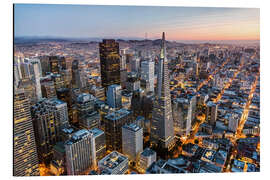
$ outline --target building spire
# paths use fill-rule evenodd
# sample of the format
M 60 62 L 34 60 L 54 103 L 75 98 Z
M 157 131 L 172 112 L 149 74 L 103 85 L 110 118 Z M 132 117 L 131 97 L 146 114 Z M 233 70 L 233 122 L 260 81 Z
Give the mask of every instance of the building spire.
M 165 39 L 165 32 L 163 32 L 162 36 L 162 40 L 164 43 Z
M 161 49 L 160 58 L 165 59 L 166 55 L 165 39 L 165 32 L 162 33 L 162 38 Z

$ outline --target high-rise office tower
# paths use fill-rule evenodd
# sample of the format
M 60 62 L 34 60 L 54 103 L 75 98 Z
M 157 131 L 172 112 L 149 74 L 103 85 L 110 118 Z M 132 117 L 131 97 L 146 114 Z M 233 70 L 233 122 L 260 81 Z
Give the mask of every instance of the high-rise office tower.
M 121 97 L 122 99 L 121 92 L 122 92 L 121 87 L 120 85 L 113 84 L 108 87 L 107 94 L 107 101 L 108 105 L 112 108 L 114 108 L 118 109 L 122 107 L 122 102 Z
M 79 61 L 77 60 L 73 60 L 72 63 L 72 68 L 71 66 L 72 70 L 72 87 L 74 88 L 78 88 L 78 84 L 77 79 L 76 77 L 78 73 L 77 73 L 79 70 Z
M 131 124 L 127 124 L 122 127 L 122 150 L 123 154 L 128 156 L 129 160 L 134 161 L 136 164 L 139 158 L 139 153 L 143 151 L 143 129 L 139 126 L 133 123 Z
M 144 92 L 142 89 L 137 89 L 139 90 L 133 91 L 132 95 L 131 104 L 131 109 L 133 112 L 134 117 L 141 116 L 143 115 L 143 101 L 145 93 Z
M 76 105 L 77 112 L 77 116 L 80 127 L 84 128 L 89 129 L 96 127 L 96 128 L 99 127 L 100 121 L 100 115 L 94 108 L 95 102 L 95 98 L 93 95 L 85 93 L 83 93 L 78 95 L 75 103 Z
M 18 89 L 24 89 L 25 96 L 29 99 L 30 105 L 32 105 L 36 103 L 37 102 L 36 89 L 35 82 L 29 78 L 25 78 L 20 80 L 18 85 Z
M 140 89 L 140 82 L 139 78 L 135 77 L 128 77 L 126 83 L 126 89 L 131 92 L 135 91 Z
M 50 72 L 49 65 L 49 56 L 40 56 L 38 57 L 40 60 L 42 72 L 42 76 L 46 76 L 46 73 L 49 72 Z
M 207 104 L 206 115 L 206 122 L 211 125 L 214 126 L 215 126 L 217 118 L 217 116 L 218 104 L 211 101 L 210 100 Z
M 61 74 L 52 74 L 50 75 L 53 81 L 54 81 L 54 85 L 56 90 L 62 88 L 66 87 L 65 86 L 65 83 L 63 78 Z
M 104 39 L 103 42 L 99 43 L 100 62 L 101 66 L 101 74 L 102 86 L 106 88 L 107 90 L 107 87 L 113 84 L 120 84 L 120 62 L 119 47 L 119 43 L 115 42 L 115 40 L 109 39 Z
M 69 120 L 71 123 L 72 121 L 72 105 L 71 92 L 69 88 L 60 88 L 56 90 L 57 97 L 58 99 L 67 103 L 68 112 Z
M 151 141 L 155 144 L 159 144 L 164 148 L 171 149 L 174 145 L 174 136 L 173 121 L 171 103 L 171 98 L 169 86 L 169 81 L 168 62 L 166 57 L 165 34 L 163 31 L 162 40 L 161 51 L 160 55 L 158 77 L 158 85 L 156 94 L 156 98 L 153 105 L 152 121 L 151 132 Z
M 38 153 L 39 159 L 41 161 L 47 163 L 51 160 L 53 152 L 52 149 L 56 142 L 60 140 L 60 128 L 69 126 L 68 119 L 67 104 L 64 102 L 55 98 L 47 99 L 46 100 L 45 98 L 40 100 L 37 104 L 31 107 L 34 128 L 35 134 Z
M 97 99 L 102 100 L 104 101 L 105 99 L 105 89 L 102 87 L 98 87 L 94 85 L 92 85 L 89 90 L 89 93 L 96 97 Z
M 47 75 L 49 76 L 43 77 L 40 79 L 41 87 L 42 97 L 47 98 L 55 98 L 57 97 L 56 92 L 54 81 L 53 81 L 51 76 Z
M 61 56 L 58 58 L 59 62 L 60 70 L 66 70 L 67 69 L 67 65 L 65 57 Z
M 192 106 L 191 101 L 190 101 L 186 98 L 178 98 L 174 99 L 172 104 L 172 108 L 174 123 L 174 128 L 175 134 L 188 136 L 191 130 L 192 116 Z
M 120 61 L 120 84 L 123 88 L 125 87 L 125 83 L 127 78 L 127 65 L 126 60 L 125 49 L 121 49 L 123 50 L 120 50 L 120 56 L 121 54 L 120 58 L 121 56 Z
M 74 88 L 78 88 L 82 89 L 86 87 L 87 86 L 85 76 L 86 76 L 82 68 L 79 68 L 80 65 L 78 60 L 74 60 L 72 63 L 72 87 Z
M 37 153 L 34 133 L 31 115 L 30 112 L 30 106 L 28 98 L 24 94 L 23 90 L 19 89 L 15 91 L 14 98 L 13 113 L 14 117 L 13 145 L 13 176 L 39 176 L 38 162 L 38 158 Z
M 93 165 L 95 169 L 97 166 L 97 162 L 103 158 L 105 156 L 106 152 L 106 148 L 105 133 L 101 129 L 97 128 L 93 128 L 89 130 L 93 135 L 93 143 L 94 147 L 92 148 L 93 150 Z
M 27 62 L 24 62 L 20 63 L 20 68 L 22 79 L 25 79 L 30 78 L 30 64 Z
M 134 72 L 139 72 L 140 66 L 140 59 L 138 58 L 136 58 L 132 60 L 131 63 L 131 71 Z
M 57 56 L 50 56 L 49 59 L 49 69 L 51 73 L 54 73 L 59 74 L 60 70 L 60 64 Z
M 155 81 L 154 72 L 154 67 L 155 63 L 152 61 L 142 61 L 141 64 L 141 79 L 144 80 L 149 83 L 149 90 L 154 92 L 154 79 Z
M 69 88 L 71 87 L 72 76 L 72 72 L 71 69 L 67 69 L 65 70 L 61 70 L 61 76 L 64 82 L 64 87 Z
M 191 105 L 191 118 L 192 122 L 191 120 L 192 126 L 193 126 L 196 120 L 196 110 L 197 100 L 197 96 L 194 92 L 194 94 L 191 94 L 187 95 L 187 99 L 188 99 Z
M 77 175 L 84 174 L 90 169 L 93 164 L 92 150 L 93 146 L 93 135 L 87 130 L 85 128 L 74 133 L 70 140 L 69 140 L 65 142 L 66 160 L 67 174 L 70 175 Z
M 124 70 L 120 70 L 120 76 L 121 82 L 120 83 L 121 87 L 125 88 L 126 87 L 127 75 L 127 69 L 122 69 Z
M 30 72 L 32 76 L 32 78 L 35 84 L 36 96 L 38 100 L 42 98 L 41 87 L 40 83 L 41 71 L 41 67 L 40 60 L 38 59 L 31 59 L 30 62 L 31 66 L 30 64 Z
M 130 72 L 131 70 L 131 62 L 133 58 L 133 54 L 129 53 L 124 55 L 126 56 L 126 57 L 127 71 Z
M 13 68 L 14 82 L 13 80 L 14 85 L 14 89 L 18 88 L 19 82 L 21 79 L 21 77 L 20 68 L 18 64 L 14 64 Z
M 106 140 L 106 148 L 109 150 L 116 150 L 120 152 L 122 151 L 122 126 L 125 124 L 133 123 L 132 113 L 126 109 L 120 109 L 120 110 L 110 113 L 104 117 L 105 130 Z
M 123 70 L 127 68 L 126 63 L 126 58 L 125 54 L 123 54 L 121 55 L 120 64 L 120 70 Z

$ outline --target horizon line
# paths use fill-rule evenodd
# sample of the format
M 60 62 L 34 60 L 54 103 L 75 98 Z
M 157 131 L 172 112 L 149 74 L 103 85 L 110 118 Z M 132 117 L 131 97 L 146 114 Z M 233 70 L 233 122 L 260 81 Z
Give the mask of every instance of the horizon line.
M 17 36 L 15 35 L 12 37 L 17 38 L 54 38 L 71 39 L 115 39 L 132 40 L 158 40 L 162 38 L 150 38 L 126 36 L 117 36 L 119 37 L 112 36 L 94 37 L 72 37 L 64 36 L 46 35 L 21 35 Z M 203 41 L 260 41 L 260 39 L 181 39 L 175 40 L 177 39 L 170 40 L 166 39 L 166 41 Z

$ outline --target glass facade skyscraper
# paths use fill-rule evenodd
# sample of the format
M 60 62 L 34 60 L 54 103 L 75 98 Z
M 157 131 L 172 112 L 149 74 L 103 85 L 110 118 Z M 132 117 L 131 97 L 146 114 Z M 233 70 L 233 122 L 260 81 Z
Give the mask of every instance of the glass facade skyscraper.
M 108 86 L 114 84 L 120 84 L 120 60 L 119 47 L 119 43 L 115 42 L 115 40 L 109 39 L 104 39 L 103 42 L 99 43 L 100 62 L 101 68 L 101 74 L 102 86 L 106 88 L 106 90 Z

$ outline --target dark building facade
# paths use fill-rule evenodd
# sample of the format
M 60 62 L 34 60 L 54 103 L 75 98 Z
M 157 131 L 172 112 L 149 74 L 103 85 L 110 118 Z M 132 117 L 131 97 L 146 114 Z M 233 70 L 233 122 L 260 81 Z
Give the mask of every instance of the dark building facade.
M 53 147 L 60 139 L 60 128 L 69 126 L 68 119 L 67 107 L 67 103 L 64 102 L 55 98 L 50 98 L 52 99 L 43 99 L 38 102 L 35 106 L 32 106 L 31 111 L 32 115 L 35 134 L 37 146 L 37 150 L 39 159 L 41 162 L 45 162 L 47 164 L 49 163 L 52 157 L 53 153 Z
M 128 109 L 120 109 L 120 110 L 113 112 L 105 116 L 104 121 L 105 127 L 106 145 L 107 149 L 112 151 L 115 150 L 121 152 L 122 152 L 122 129 L 121 129 L 124 124 L 129 124 L 134 122 L 133 118 L 132 117 L 132 112 L 127 110 Z
M 99 43 L 100 60 L 101 70 L 101 74 L 102 86 L 106 88 L 106 90 L 108 86 L 114 84 L 120 84 L 120 60 L 119 47 L 119 43 L 115 42 L 115 40 L 109 39 L 104 39 L 103 42 Z

